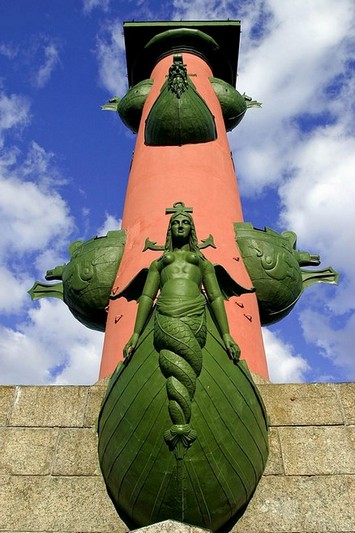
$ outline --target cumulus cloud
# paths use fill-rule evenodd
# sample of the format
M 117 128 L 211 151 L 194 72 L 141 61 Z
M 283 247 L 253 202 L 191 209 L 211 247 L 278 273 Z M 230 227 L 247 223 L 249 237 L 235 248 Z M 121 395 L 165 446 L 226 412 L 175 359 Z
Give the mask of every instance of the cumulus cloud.
M 0 94 L 0 137 L 3 149 L 0 158 L 0 225 L 2 230 L 0 234 L 0 312 L 3 317 L 0 329 L 1 382 L 5 384 L 94 383 L 97 379 L 102 340 L 102 334 L 89 331 L 77 322 L 63 303 L 52 299 L 32 304 L 27 291 L 33 284 L 36 266 L 42 271 L 47 260 L 46 269 L 62 263 L 63 251 L 67 246 L 69 237 L 75 227 L 67 204 L 58 191 L 58 185 L 65 182 L 56 167 L 54 155 L 33 141 L 25 154 L 9 142 L 14 132 L 29 123 L 29 103 L 23 96 L 4 93 Z
M 10 314 L 18 312 L 26 303 L 28 296 L 26 293 L 28 289 L 32 284 L 31 279 L 28 273 L 17 272 L 4 265 L 0 265 L 0 314 Z
M 298 235 L 304 246 L 318 251 L 326 263 L 332 262 L 336 268 L 342 272 L 344 283 L 344 276 L 351 285 L 347 287 L 347 291 L 354 295 L 355 289 L 355 255 L 352 239 L 352 233 L 351 229 L 354 223 L 355 182 L 354 170 L 355 166 L 355 139 L 346 135 L 341 127 L 337 125 L 319 130 L 310 137 L 305 145 L 298 152 L 297 163 L 292 180 L 287 181 L 280 187 L 279 191 L 282 204 L 281 217 L 282 224 L 288 227 L 292 227 Z M 348 309 L 354 309 L 353 299 L 341 303 L 340 292 L 336 296 L 338 300 L 338 312 L 344 312 Z
M 352 32 L 351 2 L 338 2 L 335 13 L 329 1 L 329 10 L 322 1 L 322 8 L 317 1 L 310 3 L 301 2 L 283 3 L 267 1 L 271 15 L 269 18 L 267 35 L 260 41 L 255 42 L 252 31 L 243 33 L 238 87 L 263 103 L 262 111 L 250 112 L 238 130 L 231 135 L 231 143 L 237 154 L 238 166 L 244 194 L 254 194 L 261 191 L 267 186 L 279 186 L 297 163 L 298 150 L 305 146 L 308 139 L 301 130 L 299 120 L 307 115 L 317 122 L 317 116 L 325 126 L 337 119 L 343 120 L 348 104 L 344 98 L 344 107 L 340 110 L 340 104 L 334 105 L 326 90 L 335 79 L 344 72 L 349 55 L 349 36 Z M 334 20 L 347 21 L 337 25 Z
M 310 367 L 307 361 L 299 355 L 294 355 L 294 351 L 291 345 L 282 341 L 276 334 L 267 329 L 263 329 L 263 336 L 269 371 L 269 376 L 272 383 L 289 383 L 302 382 L 306 381 L 306 374 Z
M 330 316 L 326 317 L 318 311 L 306 310 L 301 315 L 301 322 L 306 340 L 316 345 L 320 350 L 320 355 L 332 361 L 336 373 L 336 366 L 342 369 L 347 381 L 355 381 L 355 360 L 354 356 L 355 332 L 355 315 L 351 315 L 346 321 L 346 324 L 339 330 L 334 323 L 333 324 Z
M 62 251 L 74 226 L 67 205 L 57 192 L 47 189 L 43 189 L 33 182 L 21 182 L 19 176 L 0 180 L 1 189 L 4 193 L 0 201 L 0 223 L 4 230 L 1 235 L 0 244 L 2 251 L 0 269 L 0 311 L 4 316 L 14 314 L 18 317 L 16 326 L 0 328 L 1 381 L 5 384 L 45 384 L 94 383 L 97 379 L 103 336 L 82 326 L 71 314 L 63 302 L 52 299 L 31 303 L 27 290 L 33 285 L 33 268 L 37 267 L 42 275 L 44 271 L 69 260 Z
M 107 213 L 106 213 L 105 217 L 106 217 L 104 222 L 102 226 L 98 229 L 97 234 L 99 236 L 105 236 L 107 233 L 109 231 L 121 229 L 121 225 L 122 221 L 121 219 L 118 219 L 111 215 Z
M 8 252 L 17 252 L 21 253 L 43 248 L 56 235 L 62 235 L 61 230 L 68 234 L 70 227 L 67 217 L 68 213 L 65 203 L 58 194 L 46 195 L 32 183 L 22 183 L 16 179 L 1 179 L 2 196 L 0 206 L 3 232 L 0 238 L 0 248 L 6 248 Z
M 99 69 L 99 76 L 102 86 L 112 95 L 123 96 L 127 89 L 127 79 L 125 53 L 124 40 L 122 30 L 122 21 L 116 20 L 111 22 L 107 22 L 103 31 L 98 37 L 96 51 Z
M 2 367 L 1 384 L 91 384 L 97 381 L 103 337 L 102 333 L 92 331 L 84 327 L 72 317 L 67 307 L 57 299 L 42 300 L 29 311 L 27 320 L 23 322 L 16 329 L 1 327 L 0 332 L 0 348 Z
M 18 129 L 28 124 L 30 119 L 28 101 L 20 95 L 1 93 L 0 98 L 0 139 L 3 139 L 3 147 L 0 159 L 0 224 L 2 230 L 0 234 L 0 308 L 3 314 L 11 314 L 21 311 L 26 300 L 26 292 L 32 284 L 30 271 L 36 263 L 36 255 L 40 250 L 43 255 L 46 249 L 59 250 L 73 230 L 73 221 L 66 203 L 56 190 L 55 186 L 60 181 L 59 174 L 55 167 L 53 154 L 47 152 L 35 142 L 31 144 L 27 154 L 23 154 L 19 149 L 5 142 Z
M 21 164 L 17 159 L 15 154 L 11 160 L 11 167 L 3 163 L 0 176 L 1 191 L 0 204 L 0 218 L 2 230 L 0 237 L 0 250 L 3 258 L 13 253 L 22 254 L 45 248 L 51 241 L 55 247 L 63 243 L 63 239 L 69 235 L 73 228 L 73 221 L 70 216 L 68 207 L 62 197 L 53 188 L 47 187 L 52 181 L 49 161 L 51 158 L 38 144 L 33 144 L 27 157 Z M 36 175 L 36 182 L 26 179 Z M 14 170 L 15 161 L 19 163 Z

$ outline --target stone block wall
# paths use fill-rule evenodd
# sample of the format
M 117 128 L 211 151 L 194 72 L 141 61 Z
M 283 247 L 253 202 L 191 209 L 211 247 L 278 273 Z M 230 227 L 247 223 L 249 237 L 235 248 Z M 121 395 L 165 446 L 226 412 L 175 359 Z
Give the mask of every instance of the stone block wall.
M 0 387 L 0 532 L 23 533 L 57 532 L 62 533 L 123 533 L 129 530 L 118 517 L 106 493 L 97 462 L 95 423 L 105 388 L 105 382 L 91 387 L 80 386 L 56 387 Z M 355 383 L 342 384 L 259 385 L 270 417 L 270 439 L 271 451 L 266 471 L 245 513 L 233 529 L 233 533 L 304 533 L 355 532 Z M 157 526 L 156 531 L 182 531 L 178 525 Z

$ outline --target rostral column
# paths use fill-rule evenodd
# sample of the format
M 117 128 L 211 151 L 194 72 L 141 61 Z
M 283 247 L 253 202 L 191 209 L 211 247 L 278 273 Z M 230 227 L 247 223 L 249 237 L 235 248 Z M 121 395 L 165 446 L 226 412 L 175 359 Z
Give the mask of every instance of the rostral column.
M 212 263 L 222 265 L 237 282 L 246 287 L 252 286 L 235 239 L 234 223 L 244 222 L 234 166 L 226 131 L 226 124 L 218 93 L 235 88 L 240 32 L 240 23 L 236 21 L 215 22 L 145 22 L 124 24 L 129 85 L 132 89 L 145 80 L 150 89 L 142 110 L 128 183 L 121 228 L 126 231 L 126 245 L 112 290 L 113 295 L 123 290 L 136 274 L 159 256 L 157 252 L 149 249 L 143 252 L 146 239 L 161 244 L 165 243 L 166 221 L 164 217 L 165 209 L 180 201 L 192 208 L 199 239 L 205 239 L 212 234 L 216 248 L 208 247 L 202 251 Z M 189 120 L 194 124 L 194 116 L 186 117 L 178 111 L 165 125 L 167 138 L 179 138 L 178 144 L 161 145 L 160 139 L 164 132 L 155 130 L 149 133 L 147 120 L 174 63 L 179 63 L 179 57 L 199 95 L 205 103 L 214 119 L 216 135 L 214 140 L 189 138 Z M 252 293 L 230 298 L 226 305 L 231 333 L 241 348 L 241 358 L 246 360 L 251 371 L 268 379 L 268 374 L 256 296 Z M 122 358 L 123 347 L 132 334 L 137 308 L 136 302 L 128 302 L 124 297 L 110 300 L 100 372 L 100 379 L 112 374 L 117 364 Z M 218 80 L 214 85 L 211 78 Z M 220 85 L 221 80 L 227 88 Z

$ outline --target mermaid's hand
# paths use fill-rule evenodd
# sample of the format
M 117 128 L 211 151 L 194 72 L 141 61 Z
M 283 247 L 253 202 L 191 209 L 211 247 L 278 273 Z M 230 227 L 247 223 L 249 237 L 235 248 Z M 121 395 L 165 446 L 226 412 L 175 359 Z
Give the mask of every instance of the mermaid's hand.
M 227 351 L 229 355 L 233 362 L 238 362 L 241 354 L 241 351 L 239 347 L 230 334 L 224 334 L 223 336 L 223 340 Z
M 125 346 L 123 350 L 123 355 L 126 360 L 128 360 L 132 357 L 133 353 L 134 352 L 138 342 L 139 335 L 138 333 L 134 333 Z

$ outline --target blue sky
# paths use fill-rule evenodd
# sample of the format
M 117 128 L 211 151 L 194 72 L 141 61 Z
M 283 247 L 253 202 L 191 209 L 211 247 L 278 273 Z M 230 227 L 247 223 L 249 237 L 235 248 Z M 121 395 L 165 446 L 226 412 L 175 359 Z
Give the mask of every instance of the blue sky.
M 208 20 L 241 19 L 242 31 L 237 88 L 263 103 L 262 110 L 250 110 L 239 127 L 229 135 L 241 191 L 245 220 L 280 231 L 291 229 L 298 234 L 298 248 L 322 255 L 322 268 L 331 265 L 342 275 L 339 287 L 318 285 L 306 290 L 296 308 L 285 320 L 263 331 L 272 381 L 353 381 L 355 377 L 355 317 L 354 313 L 355 257 L 352 235 L 355 220 L 354 57 L 354 34 L 355 6 L 353 0 L 251 0 L 236 1 L 188 0 L 130 2 L 107 0 L 11 0 L 0 0 L 0 261 L 0 382 L 4 384 L 55 384 L 94 383 L 97 379 L 104 335 L 87 329 L 75 320 L 62 302 L 50 298 L 33 303 L 27 293 L 35 279 L 43 280 L 46 270 L 69 260 L 68 245 L 78 239 L 86 240 L 119 227 L 130 163 L 135 139 L 114 113 L 103 112 L 99 107 L 114 95 L 123 96 L 127 88 L 122 23 L 131 20 Z

